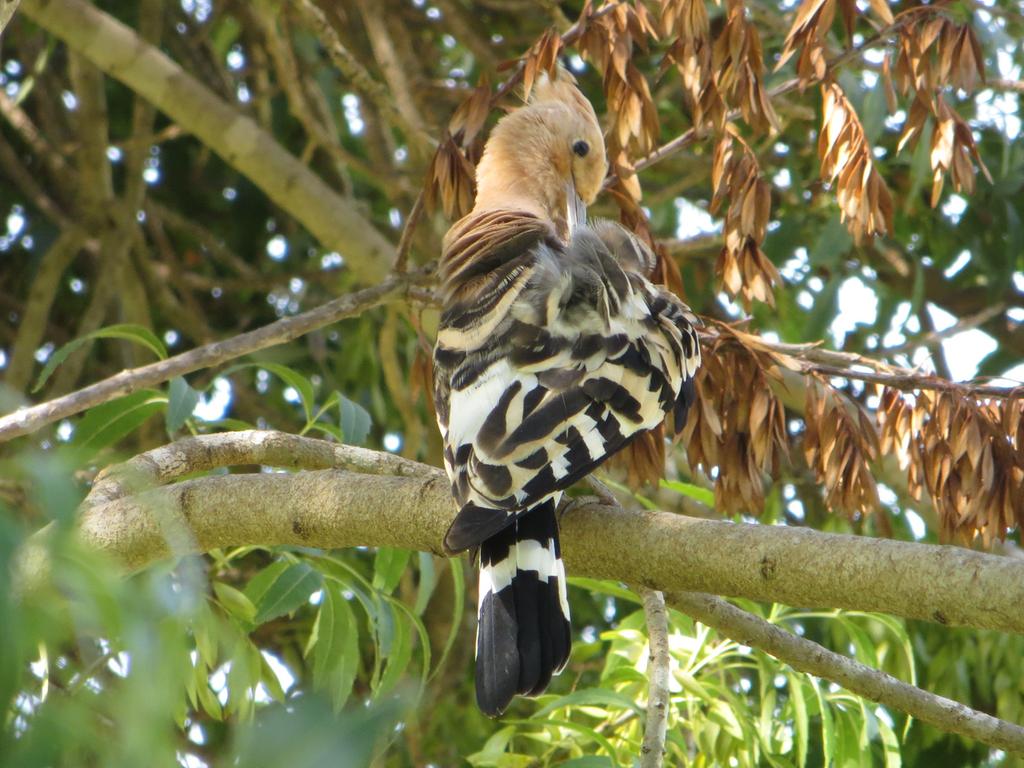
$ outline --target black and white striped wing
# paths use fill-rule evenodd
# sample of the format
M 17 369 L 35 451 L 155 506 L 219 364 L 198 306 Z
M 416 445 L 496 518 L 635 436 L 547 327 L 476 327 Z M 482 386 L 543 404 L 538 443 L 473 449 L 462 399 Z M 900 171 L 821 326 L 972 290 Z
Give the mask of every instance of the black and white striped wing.
M 539 237 L 522 255 L 506 260 L 488 275 L 488 289 L 461 308 L 451 307 L 443 318 L 435 355 L 439 423 L 444 437 L 446 466 L 461 510 L 445 541 L 455 551 L 476 545 L 505 526 L 511 516 L 567 489 L 643 431 L 653 429 L 672 413 L 675 429 L 681 429 L 694 396 L 693 378 L 700 363 L 699 348 L 688 310 L 672 295 L 647 281 L 635 239 L 616 225 L 605 224 L 577 231 L 567 247 Z

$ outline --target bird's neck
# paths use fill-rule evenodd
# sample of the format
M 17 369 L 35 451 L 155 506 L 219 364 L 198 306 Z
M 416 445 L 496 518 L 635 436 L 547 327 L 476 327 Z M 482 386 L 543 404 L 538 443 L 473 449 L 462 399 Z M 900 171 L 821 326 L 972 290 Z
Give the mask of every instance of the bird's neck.
M 566 218 L 566 180 L 569 168 L 560 168 L 547 136 L 536 132 L 512 132 L 511 125 L 501 124 L 492 136 L 476 170 L 477 194 L 473 212 L 489 210 L 522 210 L 557 225 Z

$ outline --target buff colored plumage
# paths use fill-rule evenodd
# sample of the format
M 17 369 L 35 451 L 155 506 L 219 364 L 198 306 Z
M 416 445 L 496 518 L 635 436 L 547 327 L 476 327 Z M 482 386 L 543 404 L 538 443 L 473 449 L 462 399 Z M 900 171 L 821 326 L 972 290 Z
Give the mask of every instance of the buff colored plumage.
M 445 238 L 440 268 L 444 306 L 435 352 L 435 408 L 445 447 L 445 464 L 460 511 L 444 541 L 452 552 L 479 546 L 480 560 L 476 681 L 478 705 L 489 715 L 501 714 L 515 694 L 539 695 L 568 659 L 571 643 L 565 574 L 560 555 L 556 510 L 563 491 L 670 414 L 676 431 L 681 429 L 694 396 L 693 378 L 701 359 L 689 311 L 675 297 L 647 280 L 655 259 L 636 237 L 612 221 L 585 222 L 585 208 L 599 193 L 606 171 L 603 139 L 594 109 L 562 70 L 557 77 L 536 83 L 529 104 L 505 116 L 492 131 L 477 169 L 477 197 L 473 211 L 453 226 Z

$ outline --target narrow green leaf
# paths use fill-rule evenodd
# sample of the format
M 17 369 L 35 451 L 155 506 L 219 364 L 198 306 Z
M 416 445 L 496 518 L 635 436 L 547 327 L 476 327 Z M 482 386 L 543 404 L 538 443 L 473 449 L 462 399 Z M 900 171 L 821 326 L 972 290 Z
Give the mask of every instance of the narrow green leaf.
M 875 720 L 883 746 L 885 761 L 885 768 L 901 768 L 902 764 L 902 759 L 899 740 L 890 725 L 884 720 L 876 715 Z
M 289 566 L 289 562 L 282 560 L 278 560 L 265 568 L 251 578 L 245 590 L 245 594 L 254 605 L 259 603 L 268 589 Z
M 78 450 L 83 460 L 90 458 L 105 447 L 113 444 L 137 428 L 150 417 L 166 407 L 166 396 L 155 390 L 148 389 L 138 391 L 88 410 L 76 426 L 70 445 Z
M 440 657 L 432 675 L 436 675 L 442 669 L 455 642 L 458 637 L 461 628 L 463 611 L 465 606 L 465 587 L 464 572 L 461 559 L 453 558 L 447 561 L 450 569 L 453 587 L 453 606 L 449 633 Z
M 195 691 L 201 707 L 209 716 L 218 721 L 222 720 L 224 715 L 222 708 L 218 699 L 210 687 L 208 675 L 205 669 L 202 665 L 198 665 L 195 669 Z
M 362 406 L 347 398 L 342 394 L 338 392 L 338 403 L 340 415 L 340 425 L 346 444 L 360 445 L 364 443 L 369 432 L 372 422 L 370 415 Z
M 669 480 L 662 479 L 660 483 L 661 487 L 674 491 L 682 495 L 693 499 L 710 507 L 714 508 L 714 493 L 712 490 L 703 488 L 692 484 L 679 481 Z
M 580 735 L 593 742 L 610 754 L 615 754 L 616 750 L 612 746 L 608 739 L 594 729 L 572 721 L 552 718 L 548 717 L 544 722 L 544 726 L 568 729 Z M 513 725 L 526 725 L 535 726 L 539 724 L 532 719 L 530 720 L 504 720 Z M 586 743 L 584 739 L 573 739 L 577 742 Z
M 287 567 L 267 588 L 255 603 L 257 611 L 254 621 L 257 624 L 262 624 L 274 618 L 294 611 L 307 602 L 311 594 L 322 586 L 323 579 L 319 573 L 306 563 L 298 563 Z
M 316 430 L 333 437 L 339 442 L 344 442 L 344 436 L 342 431 L 339 427 L 327 422 L 315 422 L 308 427 L 311 429 Z
M 419 580 L 416 599 L 413 611 L 418 616 L 422 616 L 428 605 L 437 584 L 437 579 L 433 556 L 425 552 L 418 552 L 418 566 Z
M 576 586 L 588 591 L 605 594 L 637 604 L 641 604 L 642 600 L 635 594 L 615 581 L 593 579 L 586 577 L 569 576 L 568 583 L 572 586 Z
M 283 702 L 286 696 L 279 679 L 276 673 L 267 660 L 261 652 L 260 657 L 260 680 L 266 688 L 270 696 L 277 702 Z
M 408 667 L 412 654 L 412 636 L 409 630 L 409 622 L 405 620 L 399 615 L 394 615 L 393 634 L 390 650 L 386 655 L 387 664 L 374 695 L 380 697 L 385 696 L 393 690 Z
M 807 759 L 809 736 L 809 730 L 807 704 L 804 696 L 802 676 L 792 673 L 787 675 L 790 700 L 793 710 L 795 738 L 796 743 L 798 768 L 804 768 Z
M 512 738 L 516 733 L 516 728 L 512 726 L 506 726 L 497 731 L 489 737 L 480 751 L 466 758 L 469 763 L 474 766 L 480 766 L 493 765 L 495 760 L 505 752 Z
M 313 680 L 316 687 L 323 687 L 328 673 L 337 662 L 338 658 L 336 643 L 338 639 L 337 628 L 338 619 L 336 601 L 339 589 L 335 583 L 325 583 L 317 616 L 306 648 L 305 655 L 313 654 Z
M 200 400 L 200 393 L 189 385 L 183 377 L 176 377 L 170 381 L 169 387 L 168 406 L 165 417 L 167 431 L 170 436 L 183 426 L 186 420 L 190 418 Z
M 256 365 L 281 379 L 286 384 L 296 390 L 303 408 L 307 422 L 311 421 L 315 402 L 315 397 L 312 383 L 306 377 L 286 366 L 274 363 L 261 362 Z
M 822 750 L 825 757 L 825 766 L 832 765 L 836 741 L 835 728 L 829 704 L 826 700 L 821 688 L 819 681 L 810 678 L 817 700 L 822 724 Z
M 213 589 L 219 602 L 228 613 L 244 622 L 252 623 L 256 615 L 256 608 L 252 601 L 242 592 L 229 585 L 218 581 L 213 581 Z
M 373 587 L 390 595 L 397 586 L 405 570 L 411 551 L 404 549 L 385 547 L 379 547 L 376 553 L 374 563 Z
M 637 703 L 630 697 L 612 690 L 601 688 L 589 688 L 577 690 L 571 693 L 557 698 L 531 715 L 530 720 L 542 719 L 553 712 L 564 707 L 594 706 L 614 710 L 630 710 L 640 715 L 641 711 Z
M 89 341 L 101 338 L 117 338 L 135 342 L 149 349 L 161 360 L 167 358 L 167 351 L 161 340 L 150 330 L 142 326 L 130 324 L 118 324 L 101 328 L 70 341 L 58 349 L 49 357 L 32 390 L 34 392 L 39 391 L 59 365 L 63 363 L 74 351 Z
M 561 763 L 561 768 L 615 768 L 615 764 L 611 758 L 606 756 L 583 756 Z
M 347 701 L 352 692 L 360 661 L 359 646 L 359 629 L 354 613 L 348 601 L 340 593 L 335 596 L 335 608 L 336 620 L 335 635 L 340 641 L 339 650 L 337 654 L 338 662 L 330 681 L 333 705 L 336 711 L 340 711 Z

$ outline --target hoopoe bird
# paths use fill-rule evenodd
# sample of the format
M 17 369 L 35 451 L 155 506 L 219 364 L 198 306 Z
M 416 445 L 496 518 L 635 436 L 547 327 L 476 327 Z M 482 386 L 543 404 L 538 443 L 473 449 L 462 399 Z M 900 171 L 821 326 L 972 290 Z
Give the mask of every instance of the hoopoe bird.
M 503 117 L 493 129 L 476 170 L 477 194 L 473 210 L 447 231 L 439 267 L 443 307 L 434 355 L 436 414 L 444 445 L 444 463 L 459 510 L 445 537 L 445 545 L 452 553 L 479 547 L 479 591 L 475 683 L 479 708 L 491 717 L 502 713 L 516 694 L 539 695 L 567 662 L 572 643 L 565 573 L 560 553 L 556 512 L 563 492 L 637 437 L 670 417 L 670 426 L 680 432 L 695 397 L 694 376 L 701 362 L 694 318 L 679 298 L 648 280 L 656 258 L 638 238 L 615 222 L 586 220 L 586 206 L 597 197 L 606 174 L 605 144 L 595 111 L 567 72 L 536 82 L 529 103 Z

